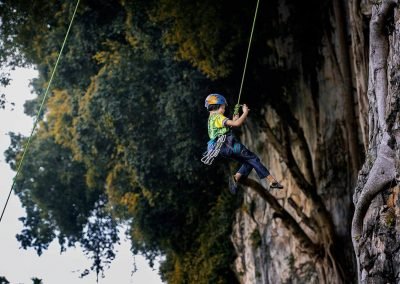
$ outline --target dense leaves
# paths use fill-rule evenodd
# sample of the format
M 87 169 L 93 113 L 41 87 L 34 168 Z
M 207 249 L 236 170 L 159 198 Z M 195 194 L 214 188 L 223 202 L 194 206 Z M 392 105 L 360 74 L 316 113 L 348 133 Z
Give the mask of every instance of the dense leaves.
M 16 182 L 15 191 L 26 210 L 26 217 L 21 218 L 25 228 L 17 237 L 24 248 L 33 247 L 40 255 L 56 237 L 62 249 L 79 244 L 93 261 L 91 269 L 100 275 L 114 257 L 114 244 L 118 242 L 118 224 L 128 224 L 134 253 L 143 253 L 151 262 L 161 253 L 166 259 L 162 267 L 163 278 L 173 284 L 188 280 L 200 283 L 232 283 L 236 281 L 230 267 L 233 257 L 233 250 L 229 237 L 234 209 L 238 206 L 237 199 L 227 194 L 223 169 L 216 166 L 208 168 L 201 164 L 200 159 L 206 140 L 206 114 L 201 102 L 216 82 L 210 82 L 207 77 L 227 76 L 231 67 L 227 62 L 230 57 L 229 51 L 242 34 L 231 35 L 233 40 L 228 49 L 222 46 L 219 37 L 226 28 L 219 19 L 214 33 L 203 33 L 215 38 L 200 50 L 187 53 L 189 45 L 199 48 L 198 42 L 208 42 L 200 37 L 184 39 L 186 48 L 176 49 L 174 45 L 182 42 L 175 36 L 181 32 L 168 19 L 176 12 L 185 13 L 183 3 L 174 13 L 167 1 L 158 3 L 137 1 L 87 1 L 82 3 L 57 74 L 47 106 L 38 130 L 35 134 L 27 157 Z M 67 26 L 73 2 L 31 1 L 2 1 L 5 26 L 2 26 L 3 42 L 10 38 L 14 51 L 3 45 L 13 59 L 23 58 L 25 62 L 35 64 L 41 76 L 32 83 L 39 98 L 26 104 L 26 112 L 33 116 L 42 97 Z M 5 156 L 15 170 L 27 139 L 18 135 L 10 134 L 12 142 Z M 195 23 L 197 28 L 207 30 L 211 28 L 208 17 L 215 17 L 221 8 L 217 4 Z M 175 59 L 177 54 L 182 59 L 191 61 L 192 65 Z M 189 27 L 180 23 L 182 30 Z M 214 62 L 214 52 L 219 54 Z M 165 11 L 163 16 L 158 11 Z
M 56 237 L 63 249 L 80 244 L 94 264 L 90 269 L 100 275 L 114 257 L 113 245 L 119 241 L 117 233 L 119 224 L 128 224 L 133 253 L 143 253 L 151 262 L 160 254 L 166 257 L 161 269 L 163 279 L 171 283 L 236 283 L 231 266 L 234 251 L 229 239 L 233 213 L 240 198 L 227 195 L 225 188 L 226 173 L 220 166 L 206 167 L 199 162 L 206 140 L 206 113 L 201 103 L 210 90 L 226 91 L 230 103 L 236 100 L 255 4 L 238 1 L 170 1 L 82 0 L 54 81 L 49 100 L 20 175 L 16 181 L 15 190 L 28 214 L 21 218 L 25 228 L 17 237 L 24 248 L 33 247 L 40 255 Z M 292 0 L 287 1 L 288 8 L 301 12 L 289 13 L 292 19 L 279 22 L 268 20 L 278 16 L 279 1 L 271 0 L 261 3 L 252 50 L 245 89 L 250 94 L 246 99 L 253 107 L 254 117 L 262 104 L 268 101 L 277 109 L 284 109 L 284 101 L 289 99 L 294 87 L 291 82 L 300 74 L 300 67 L 286 65 L 274 43 L 285 41 L 287 32 L 293 34 L 293 52 L 304 54 L 303 62 L 311 62 L 318 57 L 318 31 L 315 41 L 308 40 L 304 32 L 316 27 L 316 22 L 322 22 L 324 2 L 315 1 L 307 7 Z M 38 98 L 25 104 L 26 113 L 34 115 L 42 98 L 72 14 L 75 1 L 50 1 L 2 0 L 0 4 L 0 62 L 2 66 L 32 64 L 37 67 L 40 76 L 32 82 Z M 27 138 L 11 133 L 11 145 L 5 156 L 15 170 Z M 7 75 L 1 81 L 7 85 Z
M 0 276 L 0 284 L 9 284 L 10 283 L 4 276 Z
M 207 169 L 199 161 L 206 139 L 206 114 L 201 102 L 210 90 L 226 91 L 235 95 L 238 88 L 255 5 L 236 1 L 169 1 L 82 0 L 55 79 L 47 106 L 14 189 L 28 213 L 21 220 L 25 228 L 17 237 L 23 248 L 33 247 L 40 255 L 54 239 L 58 239 L 62 249 L 80 244 L 94 264 L 90 269 L 100 275 L 114 257 L 114 244 L 118 242 L 118 224 L 128 224 L 133 253 L 143 253 L 151 262 L 161 253 L 165 258 L 161 268 L 162 278 L 171 283 L 236 283 L 230 267 L 234 256 L 230 238 L 232 216 L 240 198 L 228 195 L 224 189 L 226 175 L 218 165 Z M 34 63 L 40 75 L 33 83 L 38 98 L 25 104 L 27 114 L 34 115 L 41 100 L 69 22 L 76 1 L 53 1 L 1 0 L 0 5 L 0 64 L 14 66 Z M 304 54 L 304 62 L 312 62 L 311 58 L 318 58 L 318 46 L 315 41 L 309 41 L 303 31 L 316 27 L 315 22 L 321 22 L 323 2 L 313 1 L 309 8 L 290 0 L 287 5 L 300 13 L 289 13 L 293 19 L 278 24 L 268 20 L 277 14 L 278 1 L 272 0 L 261 3 L 252 52 L 246 88 L 257 94 L 257 101 L 247 98 L 254 110 L 267 100 L 279 109 L 288 92 L 292 92 L 291 80 L 300 74 L 296 68 L 280 61 L 273 70 L 268 63 L 281 52 L 274 47 L 273 41 L 284 41 L 287 31 L 294 35 L 294 51 Z M 5 156 L 15 170 L 27 139 L 11 133 L 11 145 Z M 2 76 L 2 84 L 8 84 L 7 76 Z M 312 12 L 305 20 L 306 9 Z M 228 95 L 229 103 L 236 99 Z

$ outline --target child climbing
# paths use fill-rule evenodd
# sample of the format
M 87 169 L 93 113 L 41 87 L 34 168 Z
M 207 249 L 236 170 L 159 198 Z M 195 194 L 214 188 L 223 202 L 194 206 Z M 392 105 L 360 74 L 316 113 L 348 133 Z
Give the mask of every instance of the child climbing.
M 203 163 L 210 165 L 216 157 L 220 155 L 225 158 L 229 158 L 237 161 L 241 163 L 241 167 L 230 180 L 229 186 L 232 193 L 237 192 L 237 183 L 240 179 L 247 178 L 253 168 L 254 168 L 260 179 L 266 179 L 270 188 L 282 189 L 283 187 L 270 173 L 266 167 L 261 163 L 259 158 L 242 144 L 237 139 L 232 133 L 231 127 L 238 127 L 242 125 L 248 116 L 249 110 L 246 104 L 242 105 L 242 115 L 234 115 L 232 120 L 224 116 L 225 110 L 227 103 L 226 99 L 221 94 L 210 94 L 205 100 L 205 106 L 209 112 L 208 127 L 208 133 L 210 140 L 208 143 L 207 151 L 202 158 Z

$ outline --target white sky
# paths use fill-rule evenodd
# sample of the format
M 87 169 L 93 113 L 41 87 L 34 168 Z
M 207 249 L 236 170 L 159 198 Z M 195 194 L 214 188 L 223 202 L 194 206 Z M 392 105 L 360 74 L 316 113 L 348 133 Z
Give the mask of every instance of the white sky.
M 79 248 L 71 248 L 61 254 L 59 246 L 56 240 L 39 258 L 33 249 L 20 249 L 20 245 L 15 237 L 22 230 L 22 224 L 17 218 L 24 216 L 25 212 L 16 196 L 12 194 L 6 210 L 0 225 L 0 276 L 4 276 L 13 284 L 17 283 L 32 284 L 31 278 L 36 277 L 42 279 L 44 284 L 77 284 L 96 283 L 96 277 L 94 272 L 82 279 L 79 278 L 80 273 L 91 265 Z M 23 105 L 26 100 L 34 98 L 29 86 L 30 80 L 37 76 L 37 72 L 30 69 L 18 69 L 12 72 L 13 81 L 9 87 L 4 91 L 8 100 L 15 103 L 15 110 L 11 111 L 9 105 L 6 110 L 0 110 L 0 215 L 3 208 L 15 174 L 5 162 L 4 151 L 8 148 L 10 141 L 7 133 L 11 131 L 28 136 L 32 129 L 34 120 L 23 113 Z M 132 275 L 134 259 L 131 254 L 129 241 L 125 240 L 121 234 L 121 245 L 117 248 L 118 252 L 116 258 L 111 265 L 111 268 L 105 271 L 105 278 L 99 278 L 99 284 L 127 284 L 131 283 L 140 284 L 155 284 L 162 283 L 157 271 L 152 271 L 142 256 L 135 256 L 138 271 Z

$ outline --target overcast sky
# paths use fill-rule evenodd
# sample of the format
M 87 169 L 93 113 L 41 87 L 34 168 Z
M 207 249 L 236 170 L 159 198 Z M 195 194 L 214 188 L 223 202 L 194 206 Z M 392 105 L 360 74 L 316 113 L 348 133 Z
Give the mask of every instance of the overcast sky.
M 80 273 L 91 265 L 80 249 L 69 249 L 60 255 L 60 248 L 57 242 L 53 242 L 48 250 L 39 258 L 33 249 L 25 250 L 21 249 L 15 237 L 22 230 L 22 223 L 17 219 L 25 215 L 18 198 L 12 194 L 3 218 L 0 224 L 0 276 L 4 276 L 13 284 L 17 283 L 32 284 L 31 278 L 36 277 L 42 279 L 44 284 L 71 284 L 96 283 L 96 278 L 94 273 L 81 279 L 79 277 Z M 36 71 L 29 69 L 18 69 L 12 73 L 13 82 L 6 90 L 2 89 L 0 93 L 6 93 L 8 100 L 15 103 L 15 108 L 12 112 L 9 104 L 6 110 L 0 110 L 0 215 L 3 208 L 15 174 L 5 162 L 4 153 L 10 142 L 7 133 L 11 131 L 28 136 L 32 129 L 34 120 L 23 113 L 23 102 L 34 97 L 29 86 L 30 80 L 38 75 Z M 105 271 L 105 278 L 100 278 L 99 284 L 123 284 L 127 283 L 144 284 L 155 284 L 162 283 L 157 271 L 152 270 L 141 256 L 135 256 L 138 271 L 132 275 L 134 259 L 129 249 L 131 245 L 121 236 L 121 245 L 117 247 L 118 253 L 110 268 Z

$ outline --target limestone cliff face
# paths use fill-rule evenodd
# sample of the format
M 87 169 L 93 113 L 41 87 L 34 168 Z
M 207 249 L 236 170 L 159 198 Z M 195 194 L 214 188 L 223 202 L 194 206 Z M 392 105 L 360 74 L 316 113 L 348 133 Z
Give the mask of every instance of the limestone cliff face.
M 249 188 L 244 187 L 243 205 L 237 212 L 234 224 L 232 238 L 238 256 L 235 262 L 235 269 L 240 277 L 242 283 L 322 283 L 323 276 L 322 269 L 316 265 L 316 260 L 306 253 L 303 253 L 298 241 L 291 234 L 279 218 L 274 218 L 274 211 L 268 204 Z M 335 135 L 341 135 L 334 122 L 327 120 L 327 124 L 333 127 L 326 132 L 332 136 L 324 139 L 328 140 L 331 148 L 324 151 L 330 151 L 329 157 L 324 161 L 325 175 L 321 175 L 319 179 L 319 191 L 323 198 L 326 206 L 331 214 L 334 223 L 337 236 L 348 243 L 342 245 L 342 249 L 346 251 L 346 256 L 351 263 L 352 249 L 350 245 L 349 230 L 351 212 L 350 185 L 345 175 L 338 173 L 335 163 L 339 162 L 343 163 L 346 158 L 342 151 L 346 147 L 343 143 L 344 139 Z M 281 160 L 275 149 L 267 144 L 268 139 L 265 133 L 257 131 L 257 127 L 252 123 L 247 128 L 242 138 L 244 143 L 248 148 L 257 152 L 273 174 L 284 184 L 285 189 L 279 191 L 275 190 L 270 191 L 298 222 L 310 237 L 317 243 L 318 235 L 309 227 L 302 225 L 302 219 L 288 203 L 288 198 L 293 199 L 300 208 L 303 213 L 309 217 L 313 214 L 313 208 L 298 188 L 286 165 Z M 309 133 L 306 137 L 315 137 L 314 128 L 308 128 Z M 259 133 L 258 137 L 254 137 L 253 133 Z M 266 182 L 261 183 L 267 188 Z M 254 173 L 253 178 L 258 179 Z M 304 129 L 310 126 L 305 125 Z
M 312 31 L 312 25 L 307 25 L 307 17 L 313 17 L 313 24 L 319 24 L 324 32 L 303 34 L 307 39 L 301 44 L 293 26 L 293 2 L 286 0 L 276 7 L 278 17 L 272 20 L 276 26 L 290 27 L 286 36 L 278 35 L 268 41 L 272 51 L 267 58 L 272 74 L 277 70 L 291 70 L 293 75 L 281 80 L 264 80 L 275 87 L 257 92 L 268 98 L 266 103 L 253 114 L 241 135 L 242 141 L 253 151 L 257 153 L 275 176 L 286 188 L 265 193 L 254 181 L 244 182 L 242 207 L 237 211 L 232 236 L 237 255 L 234 267 L 241 283 L 370 283 L 398 283 L 400 262 L 399 191 L 400 108 L 399 83 L 399 20 L 398 1 L 386 0 L 376 2 L 364 1 L 324 1 L 323 20 L 302 13 L 303 19 L 295 24 L 299 30 L 307 26 Z M 307 40 L 318 46 L 318 50 L 306 45 Z
M 330 1 L 327 11 L 329 16 L 325 31 L 319 35 L 319 57 L 315 57 L 313 62 L 304 62 L 313 59 L 304 54 L 308 50 L 299 50 L 296 46 L 296 34 L 279 35 L 269 43 L 276 50 L 268 58 L 270 66 L 294 70 L 296 74 L 287 85 L 278 88 L 281 92 L 278 97 L 268 93 L 273 98 L 257 113 L 250 113 L 250 118 L 241 134 L 241 140 L 249 149 L 257 153 L 273 174 L 286 187 L 282 190 L 269 190 L 282 207 L 296 220 L 307 239 L 318 248 L 311 253 L 303 248 L 304 241 L 293 236 L 293 231 L 284 218 L 263 199 L 249 187 L 243 187 L 243 204 L 236 214 L 232 237 L 237 255 L 234 267 L 241 283 L 345 283 L 354 280 L 355 266 L 350 235 L 350 228 L 352 213 L 352 193 L 362 154 L 365 129 L 358 102 L 367 94 L 357 91 L 356 84 L 366 83 L 362 79 L 354 80 L 358 71 L 352 68 L 355 56 L 349 41 L 352 30 L 348 20 L 349 8 L 340 1 Z M 280 26 L 287 26 L 292 17 L 289 1 L 280 2 L 277 14 L 281 15 L 276 24 Z M 317 35 L 309 34 L 310 40 L 314 41 Z M 266 84 L 275 84 L 266 78 Z M 254 173 L 252 178 L 259 180 Z

